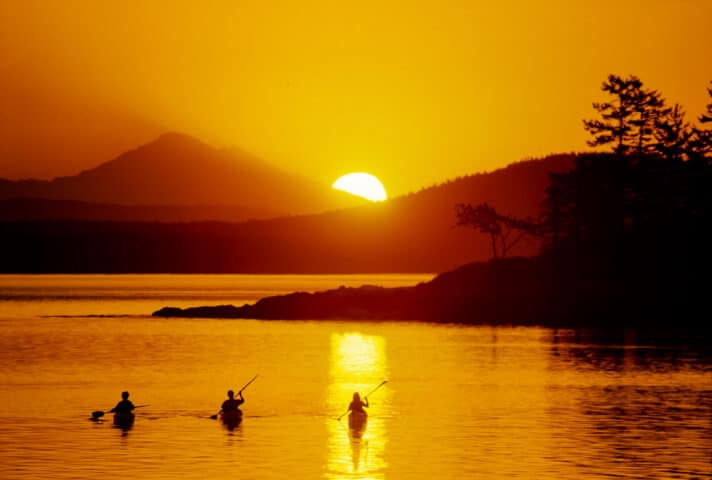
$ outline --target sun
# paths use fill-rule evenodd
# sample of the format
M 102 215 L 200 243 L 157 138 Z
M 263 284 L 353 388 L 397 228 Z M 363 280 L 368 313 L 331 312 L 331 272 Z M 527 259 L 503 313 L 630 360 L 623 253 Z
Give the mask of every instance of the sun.
M 332 184 L 332 188 L 365 198 L 371 201 L 383 201 L 387 199 L 387 195 L 383 184 L 374 176 L 370 174 L 361 172 L 350 173 L 339 178 Z

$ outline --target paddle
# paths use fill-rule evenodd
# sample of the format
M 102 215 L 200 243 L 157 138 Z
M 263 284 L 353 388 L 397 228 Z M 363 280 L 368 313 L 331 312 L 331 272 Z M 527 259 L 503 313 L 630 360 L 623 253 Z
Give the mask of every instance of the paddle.
M 92 420 L 97 420 L 101 417 L 105 415 L 106 411 L 93 411 L 91 414 Z M 149 406 L 151 405 L 145 404 L 143 405 L 136 406 L 133 408 L 140 408 Z
M 385 380 L 382 382 L 370 391 L 365 397 L 363 398 L 367 400 L 367 398 L 381 387 L 387 383 L 387 380 Z M 345 416 L 350 410 L 350 406 L 343 414 L 339 416 L 337 420 L 340 421 L 343 416 Z
M 250 384 L 254 382 L 254 381 L 258 376 L 258 374 L 257 374 L 249 381 L 238 391 L 238 395 L 240 395 Z M 217 419 L 220 412 L 217 412 L 219 413 L 210 416 L 210 419 Z

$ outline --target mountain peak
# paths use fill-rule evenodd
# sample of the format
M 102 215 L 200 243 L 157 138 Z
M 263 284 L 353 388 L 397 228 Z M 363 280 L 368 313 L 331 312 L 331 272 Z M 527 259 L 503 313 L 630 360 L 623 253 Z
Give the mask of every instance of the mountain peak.
M 140 146 L 132 151 L 137 151 L 147 149 L 151 150 L 155 149 L 164 150 L 187 150 L 191 151 L 195 149 L 199 149 L 212 150 L 212 147 L 194 137 L 184 133 L 171 131 L 162 134 L 154 140 L 150 142 Z
M 355 201 L 332 195 L 333 191 L 326 186 L 293 173 L 286 172 L 241 149 L 218 149 L 187 134 L 172 131 L 164 133 L 154 140 L 124 153 L 109 161 L 73 176 L 59 178 L 48 182 L 31 183 L 0 182 L 0 199 L 18 197 L 123 205 L 159 205 L 166 206 L 209 205 L 238 206 L 256 211 L 283 214 L 297 214 L 312 213 L 353 205 Z
M 163 133 L 152 142 L 148 144 L 163 143 L 170 143 L 183 142 L 205 144 L 193 136 L 182 132 L 173 131 L 169 131 Z

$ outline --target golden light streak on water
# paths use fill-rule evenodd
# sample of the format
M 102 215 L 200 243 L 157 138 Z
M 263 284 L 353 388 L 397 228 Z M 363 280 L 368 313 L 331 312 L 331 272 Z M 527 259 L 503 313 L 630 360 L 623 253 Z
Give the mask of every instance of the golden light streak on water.
M 351 478 L 367 480 L 384 478 L 386 469 L 385 452 L 388 438 L 386 424 L 387 418 L 390 414 L 391 391 L 385 384 L 369 399 L 370 405 L 368 422 L 362 430 L 349 428 L 348 415 L 343 416 L 339 422 L 333 417 L 326 419 L 329 436 L 327 451 L 327 478 L 342 478 L 347 475 Z M 381 336 L 348 332 L 331 334 L 330 381 L 327 401 L 332 411 L 338 412 L 336 416 L 344 414 L 355 391 L 364 396 L 388 377 L 388 370 L 385 339 Z

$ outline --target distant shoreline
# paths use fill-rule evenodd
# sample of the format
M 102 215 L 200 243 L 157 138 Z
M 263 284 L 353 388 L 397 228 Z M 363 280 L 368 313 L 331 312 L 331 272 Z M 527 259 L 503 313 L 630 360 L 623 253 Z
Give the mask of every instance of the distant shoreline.
M 657 282 L 660 292 L 650 292 L 651 282 L 641 284 L 632 279 L 625 283 L 604 277 L 583 277 L 571 272 L 562 273 L 549 258 L 518 258 L 472 263 L 439 275 L 430 281 L 409 287 L 386 288 L 378 286 L 345 287 L 313 293 L 299 292 L 262 298 L 254 304 L 206 306 L 187 308 L 165 307 L 153 313 L 154 317 L 291 320 L 400 321 L 486 325 L 534 326 L 570 328 L 582 327 L 693 326 L 697 320 L 696 310 L 702 302 L 701 298 L 691 302 L 683 286 L 676 292 L 673 279 L 670 283 Z

